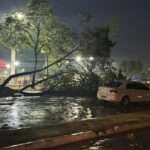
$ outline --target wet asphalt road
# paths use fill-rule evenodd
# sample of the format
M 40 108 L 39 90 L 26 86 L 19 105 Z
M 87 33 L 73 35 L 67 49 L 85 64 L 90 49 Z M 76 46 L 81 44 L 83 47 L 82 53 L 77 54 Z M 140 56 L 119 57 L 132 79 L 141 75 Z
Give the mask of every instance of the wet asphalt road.
M 114 137 L 105 139 L 98 139 L 91 141 L 82 142 L 74 144 L 66 145 L 67 146 L 58 147 L 52 150 L 150 150 L 150 143 L 149 139 L 150 135 L 150 129 L 145 129 L 145 130 L 133 132 L 119 136 Z
M 150 103 L 144 104 L 145 103 L 133 104 L 126 108 L 123 108 L 118 105 L 115 105 L 108 103 L 101 102 L 95 99 L 89 98 L 85 98 L 75 97 L 77 98 L 69 97 L 50 97 L 52 98 L 46 97 L 22 97 L 18 98 L 1 98 L 0 101 L 0 128 L 16 128 L 33 127 L 38 126 L 53 125 L 64 122 L 76 120 L 87 119 L 98 117 L 103 117 L 114 114 L 133 112 L 141 111 L 150 110 Z
M 102 102 L 95 99 L 89 98 L 85 98 L 75 97 L 77 98 L 69 97 L 22 97 L 18 98 L 0 98 L 0 128 L 5 129 L 9 129 L 13 128 L 17 129 L 21 128 L 30 127 L 50 125 L 54 125 L 59 123 L 71 121 L 76 120 L 88 119 L 98 117 L 103 117 L 115 114 L 142 111 L 150 110 L 150 103 L 142 103 L 136 104 L 134 103 L 127 107 L 128 108 L 123 108 L 119 105 L 115 105 L 108 103 Z M 105 139 L 99 139 L 92 141 L 79 143 L 56 148 L 53 150 L 150 150 L 149 138 L 150 136 L 150 128 L 145 130 L 136 132 L 123 135 L 122 136 Z

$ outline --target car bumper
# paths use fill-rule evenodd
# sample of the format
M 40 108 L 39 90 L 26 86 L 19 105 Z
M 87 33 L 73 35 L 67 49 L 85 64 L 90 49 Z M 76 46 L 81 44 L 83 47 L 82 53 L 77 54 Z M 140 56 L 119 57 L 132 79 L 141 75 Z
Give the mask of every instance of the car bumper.
M 120 102 L 120 98 L 118 97 L 107 97 L 101 96 L 97 96 L 97 98 L 98 100 L 110 102 L 115 103 Z

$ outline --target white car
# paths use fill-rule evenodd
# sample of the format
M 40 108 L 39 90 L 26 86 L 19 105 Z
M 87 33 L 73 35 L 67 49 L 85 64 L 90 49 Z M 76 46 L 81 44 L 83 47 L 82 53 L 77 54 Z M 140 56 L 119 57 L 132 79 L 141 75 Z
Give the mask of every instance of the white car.
M 104 86 L 98 88 L 97 97 L 99 100 L 103 100 L 111 102 L 120 102 L 125 105 L 126 105 L 130 102 L 137 102 L 150 101 L 150 89 L 144 84 L 139 82 L 131 81 L 113 81 Z

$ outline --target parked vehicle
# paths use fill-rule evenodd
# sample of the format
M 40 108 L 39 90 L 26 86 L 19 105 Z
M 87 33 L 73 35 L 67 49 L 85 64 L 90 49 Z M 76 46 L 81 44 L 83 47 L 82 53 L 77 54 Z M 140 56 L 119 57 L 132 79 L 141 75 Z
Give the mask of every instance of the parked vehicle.
M 103 100 L 111 102 L 120 102 L 124 105 L 126 105 L 130 102 L 137 102 L 150 101 L 150 89 L 144 84 L 139 82 L 131 81 L 113 81 L 103 86 L 98 88 L 97 97 L 99 100 Z

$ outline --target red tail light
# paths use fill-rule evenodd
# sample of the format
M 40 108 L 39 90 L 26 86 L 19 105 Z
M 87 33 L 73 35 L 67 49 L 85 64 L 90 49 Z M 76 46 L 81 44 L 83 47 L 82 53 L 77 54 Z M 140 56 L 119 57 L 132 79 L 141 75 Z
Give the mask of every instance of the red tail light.
M 118 93 L 118 91 L 116 90 L 110 90 L 111 93 Z

